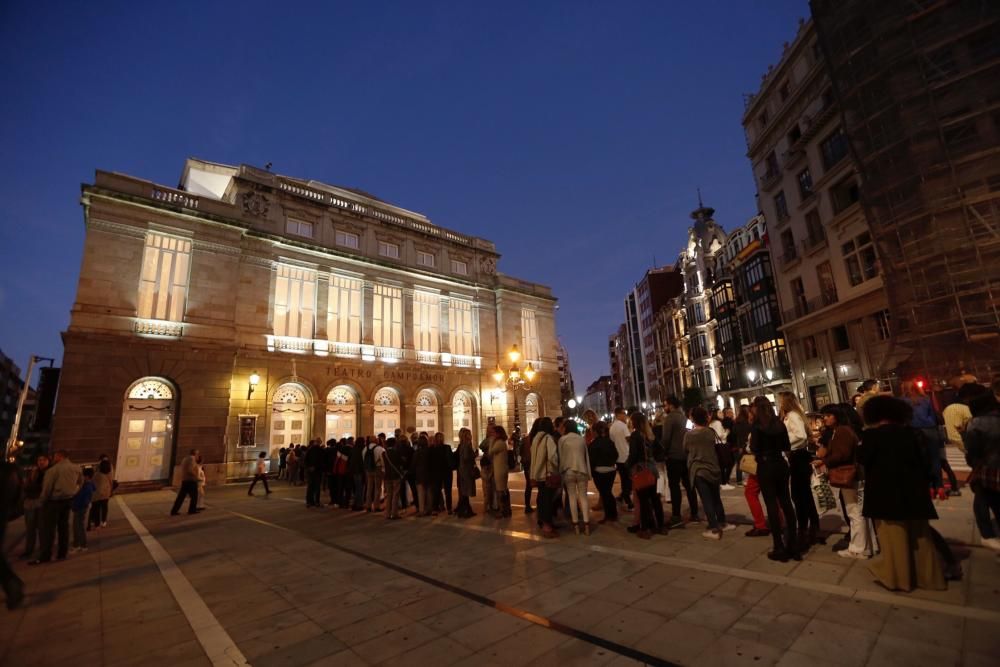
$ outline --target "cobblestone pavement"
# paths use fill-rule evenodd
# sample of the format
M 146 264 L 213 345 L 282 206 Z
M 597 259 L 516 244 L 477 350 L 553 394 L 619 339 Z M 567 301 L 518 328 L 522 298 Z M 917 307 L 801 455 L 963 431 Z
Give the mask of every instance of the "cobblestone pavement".
M 111 503 L 111 527 L 91 534 L 89 551 L 59 563 L 35 567 L 14 561 L 29 594 L 23 609 L 0 613 L 0 664 L 22 667 L 63 664 L 110 665 L 476 665 L 622 665 L 626 664 L 739 665 L 995 665 L 1000 651 L 1000 560 L 978 544 L 971 516 L 971 494 L 939 503 L 940 528 L 962 559 L 965 578 L 941 593 L 890 594 L 872 582 L 863 562 L 842 560 L 826 546 L 815 547 L 801 564 L 767 561 L 768 538 L 746 538 L 741 530 L 726 533 L 720 542 L 704 541 L 696 524 L 643 542 L 617 526 L 599 526 L 589 538 L 565 533 L 558 540 L 541 540 L 532 517 L 515 507 L 514 518 L 500 521 L 480 515 L 466 521 L 447 516 L 386 521 L 383 516 L 332 509 L 305 509 L 302 490 L 277 483 L 274 495 L 249 498 L 243 485 L 210 490 L 209 511 L 193 516 L 169 517 L 172 491 L 121 496 Z M 746 506 L 738 490 L 723 493 L 729 516 L 745 520 Z M 17 524 L 9 530 L 8 552 L 17 553 L 22 532 Z M 840 520 L 827 516 L 823 523 L 836 530 Z

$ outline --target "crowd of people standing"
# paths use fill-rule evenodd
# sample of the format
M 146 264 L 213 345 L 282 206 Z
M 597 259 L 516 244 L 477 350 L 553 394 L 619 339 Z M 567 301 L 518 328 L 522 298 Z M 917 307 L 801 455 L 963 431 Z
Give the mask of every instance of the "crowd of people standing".
M 946 580 L 962 577 L 961 567 L 947 542 L 930 523 L 937 518 L 934 500 L 961 494 L 944 454 L 945 442 L 959 439 L 973 469 L 974 509 L 985 547 L 1000 549 L 991 514 L 1000 511 L 1000 411 L 994 391 L 973 382 L 958 389 L 950 405 L 941 411 L 917 384 L 903 383 L 901 398 L 881 391 L 877 383 L 865 383 L 851 404 L 829 404 L 807 416 L 793 393 L 781 391 L 775 404 L 762 395 L 735 410 L 684 409 L 674 396 L 651 421 L 643 411 L 616 409 L 609 424 L 588 410 L 581 420 L 541 417 L 524 437 L 491 424 L 477 448 L 468 429 L 461 429 L 456 448 L 446 443 L 442 433 L 402 433 L 310 443 L 281 450 L 278 477 L 293 485 L 305 483 L 307 507 L 320 507 L 323 488 L 330 494 L 328 504 L 356 511 L 383 512 L 387 519 L 399 519 L 411 506 L 416 517 L 446 512 L 461 518 L 475 516 L 470 499 L 476 496 L 479 481 L 484 511 L 500 520 L 512 516 L 508 473 L 519 464 L 524 474 L 524 512 L 535 513 L 543 537 L 558 538 L 560 525 L 569 525 L 577 535 L 590 535 L 595 526 L 618 522 L 625 511 L 633 512 L 628 531 L 645 540 L 695 523 L 706 540 L 718 540 L 737 527 L 724 508 L 722 491 L 741 487 L 753 523 L 744 535 L 771 538 L 770 560 L 797 560 L 827 540 L 819 516 L 839 509 L 848 532 L 832 547 L 842 558 L 867 560 L 874 577 L 889 589 L 943 588 Z M 600 501 L 592 506 L 588 493 L 592 481 Z M 458 503 L 452 508 L 453 481 L 457 480 Z M 817 498 L 828 493 L 820 508 Z

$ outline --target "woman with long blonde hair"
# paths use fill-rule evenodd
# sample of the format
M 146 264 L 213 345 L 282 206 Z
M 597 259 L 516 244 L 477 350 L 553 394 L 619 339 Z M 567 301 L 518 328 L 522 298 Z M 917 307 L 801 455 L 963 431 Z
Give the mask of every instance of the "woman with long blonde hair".
M 811 544 L 824 541 L 819 535 L 819 517 L 812 494 L 811 485 L 813 454 L 808 447 L 809 441 L 804 412 L 796 396 L 791 392 L 779 392 L 779 415 L 787 430 L 790 443 L 790 451 L 788 455 L 791 497 L 798 522 L 798 548 L 804 552 Z

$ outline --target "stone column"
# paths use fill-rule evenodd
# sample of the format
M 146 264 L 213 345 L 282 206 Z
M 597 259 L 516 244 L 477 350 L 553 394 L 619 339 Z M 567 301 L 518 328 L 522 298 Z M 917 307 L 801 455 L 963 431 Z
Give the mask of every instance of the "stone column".
M 369 401 L 362 401 L 358 407 L 358 423 L 356 429 L 359 437 L 363 438 L 374 433 L 374 415 L 373 404 Z
M 402 289 L 402 333 L 403 349 L 407 351 L 414 351 L 414 315 L 413 311 L 414 305 L 414 292 L 412 287 L 407 286 Z M 404 355 L 408 358 L 414 356 L 411 354 Z
M 407 427 L 416 427 L 416 406 L 414 402 L 415 397 L 401 405 L 401 427 L 405 433 Z
M 457 444 L 457 432 L 453 432 L 454 427 L 453 422 L 453 412 L 450 404 L 442 404 L 438 406 L 439 429 L 445 436 L 445 442 L 453 445 Z
M 362 298 L 363 298 L 361 322 L 362 334 L 362 344 L 367 345 L 373 345 L 373 285 L 370 281 L 365 281 L 362 288 Z
M 439 314 L 439 325 L 440 353 L 451 353 L 449 326 L 449 299 L 443 295 L 440 299 Z M 447 431 L 443 431 L 447 435 Z
M 329 293 L 329 275 L 321 272 L 318 276 L 318 281 L 316 290 L 315 331 L 314 338 L 320 340 L 324 341 L 328 339 L 327 320 Z

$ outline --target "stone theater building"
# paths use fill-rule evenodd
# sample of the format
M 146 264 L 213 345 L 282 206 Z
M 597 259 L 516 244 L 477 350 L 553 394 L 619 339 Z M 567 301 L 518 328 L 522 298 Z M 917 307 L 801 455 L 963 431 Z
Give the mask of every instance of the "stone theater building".
M 536 417 L 559 409 L 555 300 L 549 288 L 499 274 L 495 244 L 439 227 L 422 215 L 390 205 L 363 192 L 283 176 L 246 165 L 234 167 L 189 158 L 177 189 L 121 174 L 97 171 L 94 184 L 81 188 L 86 234 L 77 294 L 64 340 L 65 354 L 52 444 L 82 463 L 109 453 L 122 483 L 167 481 L 188 449 L 201 449 L 210 484 L 248 475 L 260 450 L 274 458 L 279 447 L 320 438 L 367 435 L 413 426 L 422 431 L 439 431 L 456 443 L 460 427 L 470 427 L 478 442 L 490 420 L 512 429 L 516 404 L 524 431 Z M 509 367 L 508 352 L 514 345 L 538 373 L 531 388 L 517 391 L 501 391 L 493 377 L 498 364 Z

